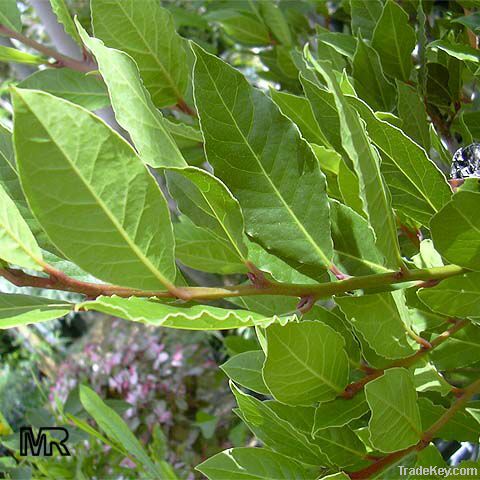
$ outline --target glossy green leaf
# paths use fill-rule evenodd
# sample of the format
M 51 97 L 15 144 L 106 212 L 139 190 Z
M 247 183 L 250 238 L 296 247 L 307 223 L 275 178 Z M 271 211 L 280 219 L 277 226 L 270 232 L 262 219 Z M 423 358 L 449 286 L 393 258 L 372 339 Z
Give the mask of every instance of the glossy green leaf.
M 357 35 L 359 30 L 363 37 L 367 38 L 371 38 L 374 30 L 382 13 L 382 4 L 381 0 L 370 0 L 366 1 L 362 0 L 350 0 L 351 16 L 351 28 L 353 33 Z
M 80 385 L 80 401 L 85 409 L 110 439 L 120 446 L 140 463 L 148 474 L 154 478 L 157 478 L 159 474 L 158 468 L 149 457 L 143 446 L 124 421 L 114 410 L 107 406 L 103 400 L 91 389 L 84 385 Z
M 422 224 L 427 225 L 432 215 L 436 213 L 451 198 L 451 191 L 444 176 L 438 168 L 428 157 L 425 151 L 409 138 L 398 128 L 376 117 L 373 111 L 363 102 L 353 97 L 349 97 L 350 104 L 355 108 L 366 123 L 367 130 L 370 137 L 382 154 L 381 171 L 390 189 L 394 206 Z
M 392 110 L 395 104 L 396 98 L 395 90 L 391 82 L 388 81 L 383 72 L 378 53 L 363 40 L 360 38 L 357 43 L 355 54 L 353 58 L 353 74 L 355 89 L 360 97 L 368 103 L 374 110 L 388 111 Z
M 383 259 L 376 246 L 374 236 L 365 219 L 347 206 L 333 200 L 330 203 L 330 208 L 332 235 L 334 246 L 334 263 L 342 272 L 352 275 L 365 275 L 384 272 L 389 270 L 383 265 Z
M 171 170 L 166 173 L 169 191 L 176 201 L 181 212 L 188 216 L 196 225 L 205 229 L 216 236 L 222 244 L 227 244 L 235 254 L 238 262 L 246 263 L 248 250 L 244 240 L 244 223 L 239 204 L 221 181 L 206 171 L 192 167 L 182 169 Z
M 310 104 L 306 98 L 271 89 L 270 92 L 272 99 L 278 106 L 283 114 L 292 120 L 298 127 L 302 135 L 308 142 L 323 145 L 330 145 L 322 131 L 315 118 Z
M 262 375 L 262 369 L 265 358 L 265 354 L 260 350 L 256 351 L 249 351 L 238 354 L 228 360 L 223 364 L 220 367 L 230 379 L 244 387 L 261 394 L 268 394 L 270 393 L 264 382 Z
M 242 75 L 219 59 L 194 46 L 194 51 L 197 58 L 195 65 L 195 98 L 200 117 L 208 160 L 213 165 L 216 175 L 223 180 L 238 200 L 244 213 L 247 233 L 266 248 L 295 266 L 310 270 L 316 275 L 320 274 L 330 265 L 332 254 L 332 244 L 329 231 L 328 201 L 325 190 L 325 181 L 312 150 L 299 134 L 298 130 L 262 92 L 251 87 Z M 278 235 L 278 225 L 282 225 L 282 234 Z M 305 202 L 308 202 L 309 208 L 305 210 Z
M 177 259 L 186 266 L 205 272 L 225 274 L 242 273 L 247 273 L 247 267 L 231 244 L 222 240 L 218 235 L 204 228 L 198 227 L 185 216 L 180 216 L 180 222 L 173 225 L 175 237 L 175 254 Z
M 13 48 L 0 45 L 0 61 L 5 62 L 10 62 L 26 64 L 39 65 L 47 63 L 46 58 L 35 55 Z
M 189 68 L 185 46 L 180 36 L 176 33 L 173 19 L 170 13 L 155 0 L 142 0 L 141 9 L 136 0 L 91 0 L 92 19 L 95 36 L 104 41 L 107 46 L 120 50 L 131 56 L 136 62 L 145 86 L 152 98 L 154 104 L 158 107 L 173 105 L 182 100 L 188 84 Z
M 360 190 L 358 178 L 354 172 L 347 166 L 347 165 L 343 158 L 339 166 L 338 183 L 340 191 L 342 195 L 344 204 L 349 207 L 362 217 L 366 219 L 366 215 L 363 209 L 363 205 L 360 196 Z
M 396 226 L 391 205 L 391 196 L 380 171 L 380 160 L 378 152 L 371 144 L 364 125 L 356 111 L 351 107 L 341 91 L 338 83 L 333 72 L 327 63 L 319 63 L 310 58 L 316 70 L 323 75 L 330 89 L 334 96 L 341 123 L 343 147 L 351 159 L 360 182 L 360 195 L 362 199 L 364 209 L 368 216 L 369 222 L 375 233 L 377 246 L 386 259 L 388 268 L 398 268 L 402 263 L 398 242 Z
M 417 396 L 411 372 L 402 368 L 393 368 L 386 371 L 384 375 L 368 383 L 365 387 L 366 398 L 372 413 L 369 425 L 370 440 L 374 447 L 382 452 L 392 452 L 404 449 L 416 444 L 422 437 L 422 426 Z
M 22 26 L 20 11 L 17 5 L 17 0 L 3 0 L 0 4 L 0 24 L 2 24 L 13 30 L 21 32 Z
M 70 259 L 86 271 L 105 281 L 121 285 L 152 290 L 171 285 L 175 277 L 173 234 L 167 204 L 157 184 L 128 144 L 112 130 L 96 117 L 80 107 L 42 92 L 27 90 L 13 90 L 13 98 L 15 113 L 14 136 L 18 167 L 22 185 L 32 210 L 54 244 Z M 40 165 L 37 160 L 40 156 L 43 160 Z M 96 253 L 92 257 L 92 247 Z
M 63 26 L 65 32 L 69 35 L 82 47 L 82 41 L 78 33 L 73 20 L 70 13 L 66 0 L 50 0 L 51 7 L 56 16 L 58 20 Z
M 62 301 L 24 295 L 14 294 L 0 294 L 0 329 L 4 329 L 41 322 L 47 321 L 62 317 L 72 311 L 73 305 Z
M 154 299 L 149 299 L 133 297 L 127 299 L 115 296 L 109 297 L 100 296 L 96 300 L 83 303 L 82 307 L 88 310 L 97 311 L 129 320 L 157 326 L 191 330 L 224 330 L 257 325 L 266 326 L 275 320 L 274 316 L 269 318 L 257 313 L 240 310 L 232 310 L 204 305 L 195 305 L 191 306 L 180 303 L 162 303 Z
M 462 318 L 470 318 L 476 322 L 480 322 L 480 272 L 468 273 L 444 280 L 437 286 L 430 288 L 424 288 L 418 291 L 418 295 L 421 301 L 425 303 L 429 308 L 436 312 L 453 317 Z
M 29 228 L 12 199 L 8 195 L 2 185 L 0 185 L 0 259 L 13 264 L 27 268 L 41 271 L 44 265 L 40 249 L 34 237 Z
M 417 392 L 423 392 L 432 391 L 439 392 L 443 396 L 448 395 L 452 391 L 452 387 L 437 370 L 431 363 L 425 362 L 424 366 L 414 369 L 414 381 Z
M 464 441 L 477 442 L 480 425 L 478 421 L 473 420 L 472 416 L 467 412 L 460 410 L 435 434 L 435 438 L 440 438 L 446 440 Z M 428 430 L 441 416 L 447 412 L 446 408 L 440 405 L 436 405 L 429 398 L 419 398 L 418 404 L 421 415 L 422 426 L 424 431 Z
M 173 166 L 182 167 L 187 165 L 179 149 L 165 125 L 162 113 L 154 106 L 150 94 L 144 86 L 137 67 L 133 59 L 125 53 L 105 46 L 102 41 L 90 37 L 77 21 L 77 26 L 83 41 L 86 46 L 94 55 L 103 78 L 107 86 L 117 121 L 130 135 L 141 159 L 147 164 L 153 167 L 169 167 Z
M 338 398 L 329 402 L 323 403 L 318 406 L 315 411 L 315 418 L 312 432 L 313 436 L 316 436 L 317 431 L 330 427 L 340 427 L 346 425 L 356 419 L 360 418 L 370 411 L 366 400 L 364 392 L 360 392 L 351 399 Z
M 410 77 L 410 73 L 413 67 L 412 52 L 416 44 L 416 38 L 414 29 L 410 26 L 408 15 L 399 4 L 392 0 L 387 0 L 383 8 L 382 14 L 375 28 L 372 40 L 372 45 L 379 54 L 385 73 L 393 77 L 398 78 L 403 81 L 408 81 Z
M 407 326 L 408 318 L 405 318 L 405 312 L 402 304 L 403 298 L 399 295 L 388 293 L 379 293 L 357 297 L 353 296 L 336 298 L 336 302 L 344 313 L 356 331 L 360 333 L 378 355 L 391 359 L 402 358 L 412 355 L 414 351 L 407 341 Z
M 21 82 L 17 85 L 22 88 L 29 89 L 41 90 L 70 101 L 91 110 L 99 109 L 109 105 L 110 101 L 104 84 L 97 78 L 93 76 L 89 76 L 84 73 L 64 68 L 65 69 L 48 69 L 38 71 Z
M 236 399 L 239 409 L 237 413 L 250 429 L 263 444 L 268 447 L 279 453 L 287 456 L 308 465 L 318 466 L 319 465 L 329 465 L 329 461 L 316 442 L 307 434 L 295 428 L 287 421 L 280 417 L 269 407 L 267 403 L 259 400 L 242 392 L 232 383 L 231 387 Z
M 307 405 L 318 401 L 322 402 L 330 400 L 343 391 L 348 382 L 349 369 L 348 358 L 344 349 L 345 343 L 342 337 L 331 328 L 320 322 L 304 321 L 300 323 L 290 323 L 284 326 L 272 325 L 267 328 L 266 336 L 267 340 L 267 356 L 263 370 L 264 381 L 274 398 L 283 403 L 294 405 Z
M 315 480 L 316 474 L 310 471 L 300 464 L 292 459 L 264 448 L 233 448 L 219 453 L 211 457 L 196 467 L 197 471 L 198 470 L 210 480 L 224 480 L 227 478 L 236 478 L 248 480 L 277 480 L 281 478 L 285 478 L 299 480 Z
M 464 267 L 476 270 L 480 270 L 480 217 L 478 214 L 478 209 L 480 205 L 480 193 L 466 191 L 462 191 L 453 196 L 451 201 L 446 204 L 431 220 L 430 226 L 435 247 L 440 254 L 450 262 Z

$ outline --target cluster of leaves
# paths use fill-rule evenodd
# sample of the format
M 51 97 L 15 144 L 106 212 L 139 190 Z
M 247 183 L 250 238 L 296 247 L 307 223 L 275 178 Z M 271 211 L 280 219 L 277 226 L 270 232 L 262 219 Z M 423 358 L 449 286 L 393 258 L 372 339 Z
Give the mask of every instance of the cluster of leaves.
M 224 8 L 205 9 L 194 25 L 188 8 L 173 11 L 198 43 L 179 36 L 172 14 L 153 0 L 91 0 L 92 35 L 52 0 L 64 28 L 86 49 L 85 61 L 74 60 L 34 44 L 21 33 L 14 0 L 7 1 L 0 31 L 54 58 L 59 69 L 41 70 L 11 90 L 13 110 L 13 149 L 10 131 L 1 130 L 0 209 L 0 274 L 15 285 L 77 292 L 88 298 L 76 304 L 20 294 L 0 295 L 0 321 L 3 328 L 57 318 L 74 309 L 95 311 L 151 325 L 190 330 L 218 330 L 254 326 L 258 340 L 254 347 L 233 357 L 223 366 L 238 404 L 236 412 L 263 448 L 238 448 L 215 455 L 197 468 L 212 480 L 243 474 L 255 478 L 368 478 L 402 459 L 412 465 L 444 463 L 432 440 L 478 441 L 480 413 L 473 398 L 478 391 L 480 240 L 478 179 L 466 182 L 454 193 L 438 165 L 448 167 L 452 147 L 473 140 L 478 59 L 475 34 L 478 18 L 475 0 L 443 3 L 355 0 L 304 7 L 269 1 L 220 3 Z M 270 92 L 255 88 L 244 75 L 217 55 L 222 44 L 196 34 L 212 21 L 220 26 L 222 42 L 234 41 L 255 60 L 258 85 L 270 82 Z M 230 277 L 219 287 L 193 286 L 185 267 L 210 274 L 236 275 L 246 282 L 233 286 Z M 92 113 L 99 98 L 112 105 L 117 123 L 129 134 L 130 144 Z M 169 199 L 176 201 L 175 215 L 170 213 Z M 330 31 L 338 23 L 343 31 Z

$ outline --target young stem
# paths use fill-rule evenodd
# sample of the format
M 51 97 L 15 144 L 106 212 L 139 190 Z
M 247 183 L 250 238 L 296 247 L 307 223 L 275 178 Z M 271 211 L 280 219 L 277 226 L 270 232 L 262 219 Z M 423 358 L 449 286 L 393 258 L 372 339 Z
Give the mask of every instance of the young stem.
M 10 29 L 4 25 L 0 25 L 0 34 L 15 39 L 41 53 L 48 57 L 54 58 L 57 62 L 57 64 L 66 67 L 82 72 L 89 72 L 94 70 L 94 66 L 67 56 L 62 54 L 57 51 L 37 42 L 34 40 L 27 37 L 21 33 L 14 30 Z
M 89 283 L 76 280 L 49 266 L 45 269 L 45 273 L 49 274 L 51 279 L 29 275 L 22 271 L 8 268 L 0 269 L 0 274 L 16 286 L 36 287 L 81 293 L 91 297 L 102 295 L 115 295 L 125 297 L 135 296 L 144 297 L 181 298 L 185 300 L 216 300 L 230 297 L 264 295 L 276 295 L 280 296 L 305 297 L 312 296 L 318 299 L 362 289 L 376 288 L 393 284 L 409 282 L 440 280 L 467 272 L 464 268 L 454 265 L 448 265 L 443 267 L 429 268 L 410 271 L 393 272 L 364 276 L 352 277 L 334 282 L 315 284 L 304 284 L 270 283 L 260 287 L 255 285 L 245 285 L 214 287 L 177 287 L 171 291 L 145 291 L 111 285 Z
M 419 451 L 427 447 L 431 441 L 443 426 L 448 423 L 457 412 L 461 409 L 472 399 L 474 395 L 480 392 L 480 378 L 464 389 L 463 393 L 453 404 L 423 435 L 420 441 L 415 445 L 403 450 L 392 453 L 378 460 L 371 465 L 359 471 L 348 473 L 349 477 L 353 480 L 368 479 L 380 472 L 390 465 L 404 457 L 413 451 Z

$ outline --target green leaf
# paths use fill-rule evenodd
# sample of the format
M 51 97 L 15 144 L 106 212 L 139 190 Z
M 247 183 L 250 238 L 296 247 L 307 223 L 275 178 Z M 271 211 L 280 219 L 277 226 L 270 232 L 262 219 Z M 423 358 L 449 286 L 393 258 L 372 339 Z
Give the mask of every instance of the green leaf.
M 57 300 L 53 300 L 45 298 L 14 294 L 0 294 L 0 329 L 6 329 L 29 324 L 47 321 L 62 317 L 72 311 L 73 305 Z
M 40 249 L 34 237 L 29 228 L 12 199 L 8 195 L 2 185 L 0 185 L 0 259 L 19 266 L 36 270 L 43 270 L 44 263 Z
M 239 408 L 236 412 L 254 434 L 263 444 L 279 453 L 287 456 L 308 465 L 318 466 L 319 465 L 329 465 L 329 461 L 317 443 L 307 434 L 295 428 L 289 422 L 277 415 L 267 403 L 259 400 L 242 392 L 231 382 L 231 387 L 237 401 Z
M 270 94 L 272 99 L 278 106 L 283 114 L 298 126 L 302 135 L 308 142 L 323 145 L 330 145 L 314 116 L 311 106 L 307 99 L 303 97 L 294 95 L 284 92 L 271 89 Z
M 318 276 L 331 264 L 332 246 L 329 229 L 328 201 L 325 190 L 325 179 L 311 149 L 299 134 L 298 130 L 262 92 L 250 86 L 242 75 L 224 62 L 194 45 L 194 51 L 197 58 L 195 65 L 195 98 L 200 117 L 208 160 L 213 165 L 216 175 L 223 180 L 240 203 L 245 217 L 247 233 L 268 250 L 279 256 L 295 267 L 302 267 L 303 272 Z M 278 225 L 283 227 L 279 236 Z M 306 210 L 305 201 L 310 206 Z
M 365 446 L 348 425 L 343 427 L 333 427 L 320 430 L 312 440 L 328 458 L 331 463 L 340 466 L 354 465 L 359 460 L 363 460 L 366 453 Z M 307 407 L 291 406 L 273 401 L 267 401 L 262 403 L 269 408 L 284 421 L 288 422 L 291 427 L 296 431 L 304 434 L 311 438 L 312 426 L 314 422 L 315 407 Z
M 372 40 L 372 45 L 379 54 L 385 73 L 393 77 L 398 78 L 403 81 L 408 81 L 410 77 L 410 73 L 413 67 L 412 52 L 416 43 L 416 38 L 414 29 L 410 25 L 407 13 L 393 0 L 387 0 L 385 4 L 380 18 L 375 28 Z
M 350 35 L 342 33 L 336 32 L 325 32 L 327 33 L 322 33 L 317 36 L 318 41 L 327 45 L 333 48 L 339 53 L 351 59 L 354 55 L 357 47 L 357 42 L 356 38 Z
M 391 359 L 404 358 L 415 353 L 407 341 L 407 326 L 408 318 L 405 318 L 405 311 L 402 296 L 387 292 L 357 297 L 355 296 L 336 298 L 336 302 L 344 313 L 356 331 L 360 333 L 378 355 Z
M 300 323 L 290 323 L 284 326 L 272 325 L 266 330 L 267 346 L 267 355 L 263 370 L 263 375 L 265 383 L 272 394 L 278 401 L 292 405 L 309 405 L 314 402 L 323 402 L 331 400 L 344 390 L 348 382 L 349 368 L 348 358 L 344 349 L 345 343 L 341 335 L 328 326 L 320 322 L 304 321 Z M 288 364 L 288 370 L 284 367 Z
M 221 480 L 237 478 L 247 480 L 277 480 L 281 478 L 285 478 L 299 480 L 314 480 L 317 476 L 315 473 L 308 470 L 303 466 L 292 459 L 287 457 L 263 448 L 232 448 L 219 453 L 211 457 L 195 468 L 210 480 Z
M 173 19 L 169 11 L 162 8 L 157 0 L 143 0 L 141 4 L 134 0 L 91 0 L 92 19 L 95 36 L 104 41 L 107 46 L 123 51 L 135 60 L 146 88 L 150 93 L 154 104 L 158 107 L 173 105 L 182 100 L 188 84 L 189 68 L 186 49 L 181 37 L 176 33 Z
M 469 15 L 456 18 L 451 20 L 451 22 L 459 23 L 465 26 L 470 29 L 474 32 L 478 31 L 480 27 L 480 14 L 479 12 L 475 12 Z
M 338 398 L 329 402 L 320 404 L 315 411 L 315 417 L 312 435 L 315 437 L 318 431 L 329 427 L 341 427 L 355 420 L 360 418 L 369 412 L 369 407 L 366 401 L 365 394 L 361 391 L 351 399 Z
M 68 6 L 65 0 L 50 0 L 51 7 L 56 16 L 58 20 L 63 26 L 66 33 L 72 37 L 79 46 L 82 46 L 82 41 L 78 33 L 69 11 Z
M 290 47 L 292 43 L 292 34 L 291 36 L 289 25 L 281 9 L 271 0 L 265 0 L 259 3 L 260 12 L 265 23 L 278 41 L 282 44 Z
M 475 270 L 480 270 L 480 218 L 478 214 L 478 210 L 480 203 L 480 193 L 465 191 L 461 191 L 452 197 L 452 200 L 445 205 L 431 220 L 430 225 L 432 236 L 436 250 L 445 258 L 450 262 L 461 266 Z
M 374 30 L 382 13 L 382 0 L 370 0 L 366 1 L 362 0 L 350 0 L 351 16 L 351 28 L 353 33 L 358 36 L 358 30 L 364 38 L 371 38 Z
M 355 54 L 353 58 L 353 74 L 355 89 L 360 97 L 363 99 L 375 110 L 388 111 L 392 110 L 395 104 L 396 96 L 393 86 L 386 78 L 383 72 L 378 53 L 363 40 L 360 38 L 357 43 Z
M 0 45 L 0 61 L 5 62 L 10 62 L 28 64 L 37 65 L 46 64 L 47 62 L 46 58 L 31 54 L 17 49 Z
M 370 137 L 382 154 L 381 171 L 391 191 L 394 206 L 422 224 L 427 225 L 432 215 L 445 205 L 452 195 L 444 176 L 438 168 L 428 157 L 425 151 L 409 138 L 398 128 L 376 117 L 373 111 L 362 101 L 353 97 L 349 97 L 350 104 L 355 108 L 366 123 L 367 130 Z
M 105 86 L 98 78 L 83 73 L 68 69 L 64 68 L 60 69 L 49 69 L 37 71 L 18 84 L 20 88 L 40 90 L 47 92 L 70 101 L 90 110 L 96 110 L 105 107 L 110 103 Z
M 246 266 L 238 255 L 237 251 L 232 248 L 231 244 L 223 241 L 214 233 L 204 228 L 198 227 L 185 216 L 180 216 L 180 222 L 173 225 L 175 237 L 175 254 L 177 259 L 186 266 L 205 272 L 224 274 L 245 273 L 248 271 Z
M 105 281 L 130 287 L 154 290 L 164 286 L 171 287 L 175 276 L 173 233 L 166 201 L 155 181 L 127 143 L 95 116 L 80 107 L 42 92 L 15 89 L 12 94 L 15 114 L 14 137 L 20 178 L 31 208 L 40 223 L 54 244 L 70 259 L 84 270 Z M 43 158 L 40 168 L 37 158 Z
M 231 380 L 248 389 L 261 394 L 270 394 L 270 393 L 264 382 L 262 375 L 262 369 L 265 358 L 265 354 L 260 350 L 256 351 L 248 351 L 236 355 L 220 366 L 220 367 Z
M 451 419 L 435 434 L 435 438 L 440 438 L 446 440 L 478 442 L 478 434 L 480 426 L 478 421 L 473 421 L 472 416 L 467 412 L 460 410 L 455 413 Z M 421 416 L 422 425 L 424 431 L 428 430 L 441 416 L 447 412 L 447 409 L 440 405 L 435 405 L 429 398 L 419 398 L 418 403 Z
M 452 97 L 449 88 L 450 72 L 446 67 L 439 63 L 427 63 L 427 70 L 426 93 L 428 102 L 441 107 L 448 107 L 452 101 Z
M 100 296 L 96 300 L 83 303 L 82 307 L 88 310 L 97 311 L 129 320 L 157 326 L 191 330 L 224 330 L 257 325 L 266 326 L 277 318 L 241 310 L 232 310 L 204 305 L 195 305 L 191 306 L 180 303 L 161 303 L 157 300 L 134 297 L 128 298 L 122 298 L 115 296 L 108 297 Z
M 120 446 L 140 463 L 148 474 L 157 479 L 159 473 L 156 467 L 139 441 L 119 415 L 114 410 L 107 406 L 99 396 L 91 389 L 82 384 L 80 387 L 80 399 L 83 406 L 89 414 L 110 439 Z
M 306 78 L 302 74 L 300 78 L 305 94 L 310 104 L 316 120 L 322 132 L 329 143 L 337 152 L 341 153 L 343 152 L 340 121 L 333 95 L 329 92 Z
M 360 196 L 360 190 L 358 178 L 356 175 L 347 165 L 343 157 L 339 167 L 338 182 L 339 188 L 343 198 L 344 203 L 358 214 L 364 218 L 366 218 L 366 214 L 363 210 L 363 205 Z
M 414 381 L 417 392 L 435 391 L 440 393 L 443 396 L 447 395 L 451 392 L 452 388 L 451 386 L 435 368 L 431 363 L 425 363 L 425 366 L 414 369 Z
M 444 280 L 437 286 L 430 288 L 424 288 L 419 290 L 418 295 L 421 301 L 434 311 L 451 317 L 464 318 L 470 318 L 476 322 L 480 322 L 480 271 L 473 273 L 468 273 Z
M 383 259 L 376 246 L 373 234 L 366 220 L 350 208 L 332 199 L 330 205 L 330 210 L 332 234 L 334 245 L 334 263 L 340 270 L 351 275 L 365 275 L 389 271 L 383 264 Z
M 257 46 L 267 45 L 271 43 L 271 39 L 267 28 L 262 19 L 247 11 L 241 10 L 237 10 L 233 9 L 223 9 L 214 11 L 205 16 L 209 20 L 220 24 L 228 35 L 232 37 L 237 41 L 243 44 Z
M 416 89 L 405 83 L 397 81 L 398 101 L 397 107 L 399 115 L 402 121 L 402 130 L 411 138 L 424 148 L 428 153 L 431 143 L 430 138 L 429 125 L 425 107 L 423 102 Z
M 188 216 L 196 225 L 205 229 L 214 235 L 221 243 L 229 246 L 236 256 L 237 263 L 247 263 L 248 250 L 244 240 L 244 223 L 239 204 L 221 181 L 206 171 L 193 167 L 172 170 L 166 172 L 168 188 L 173 197 L 176 201 L 181 212 Z
M 460 368 L 468 366 L 477 363 L 480 356 L 480 327 L 474 324 L 470 324 L 457 332 L 453 335 L 449 337 L 448 341 L 443 343 L 437 347 L 431 352 L 430 357 L 438 370 L 446 370 Z
M 141 159 L 147 164 L 153 167 L 169 167 L 173 166 L 182 167 L 187 165 L 179 149 L 164 122 L 163 116 L 153 103 L 150 94 L 144 86 L 137 67 L 133 59 L 125 53 L 115 49 L 105 47 L 102 41 L 90 37 L 77 21 L 77 26 L 83 41 L 86 46 L 94 55 L 107 86 L 117 121 L 130 135 Z
M 366 398 L 372 413 L 369 423 L 370 440 L 374 447 L 380 451 L 386 453 L 404 449 L 416 444 L 422 437 L 422 427 L 417 396 L 412 375 L 408 370 L 401 368 L 393 368 L 387 370 L 384 375 L 368 383 L 365 387 Z
M 387 260 L 387 266 L 391 268 L 397 268 L 403 264 L 400 254 L 395 221 L 391 205 L 391 197 L 380 171 L 380 160 L 378 152 L 371 144 L 364 125 L 356 111 L 351 107 L 342 93 L 333 72 L 327 63 L 318 63 L 310 55 L 310 60 L 316 69 L 324 78 L 334 96 L 341 123 L 343 147 L 351 159 L 360 182 L 360 195 L 370 223 L 376 235 L 376 243 L 378 248 Z
M 342 157 L 335 150 L 314 144 L 310 144 L 320 165 L 322 171 L 326 177 L 327 185 L 327 192 L 330 197 L 340 199 L 342 196 L 338 184 L 338 176 L 340 163 L 342 162 Z
M 0 24 L 2 24 L 13 30 L 20 32 L 22 28 L 21 16 L 20 11 L 17 5 L 17 0 L 2 0 L 0 7 Z
M 479 63 L 480 59 L 480 55 L 477 49 L 475 49 L 467 45 L 449 42 L 445 40 L 437 40 L 428 44 L 428 48 L 429 48 L 435 51 L 440 50 L 446 53 L 450 56 L 462 61 L 472 62 L 475 63 Z

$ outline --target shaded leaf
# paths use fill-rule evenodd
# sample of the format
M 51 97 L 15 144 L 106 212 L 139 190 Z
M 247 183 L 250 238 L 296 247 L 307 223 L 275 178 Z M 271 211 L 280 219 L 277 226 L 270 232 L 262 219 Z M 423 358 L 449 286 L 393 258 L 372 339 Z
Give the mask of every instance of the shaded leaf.
M 381 0 L 371 0 L 367 1 L 361 0 L 350 0 L 351 16 L 351 27 L 352 31 L 356 36 L 360 30 L 361 35 L 366 38 L 371 38 L 374 30 L 382 13 L 382 4 Z
M 403 81 L 408 81 L 410 77 L 410 72 L 413 67 L 412 52 L 416 43 L 416 38 L 414 29 L 410 25 L 407 13 L 401 8 L 399 4 L 392 0 L 387 0 L 383 8 L 382 14 L 375 28 L 372 40 L 372 45 L 379 54 L 385 73 L 393 77 L 399 78 Z
M 265 354 L 260 350 L 255 351 L 249 351 L 241 353 L 232 357 L 220 366 L 220 367 L 230 379 L 242 386 L 258 393 L 265 394 L 269 394 L 270 393 L 264 382 L 262 375 L 262 369 L 265 358 Z
M 430 226 L 435 247 L 440 254 L 450 262 L 464 267 L 476 270 L 480 270 L 480 217 L 478 214 L 478 209 L 480 205 L 480 193 L 465 191 L 460 191 L 431 219 Z
M 2 24 L 13 30 L 20 32 L 22 28 L 22 25 L 20 11 L 17 5 L 17 0 L 3 0 L 0 4 L 0 24 Z
M 53 11 L 57 17 L 58 21 L 62 24 L 64 29 L 66 33 L 72 37 L 78 45 L 82 46 L 82 41 L 78 33 L 69 11 L 68 6 L 65 0 L 49 0 Z
M 40 90 L 44 91 L 65 99 L 82 106 L 90 110 L 95 110 L 106 106 L 110 103 L 105 86 L 98 78 L 79 72 L 64 68 L 66 69 L 48 69 L 38 71 L 21 82 L 17 85 L 22 88 Z

